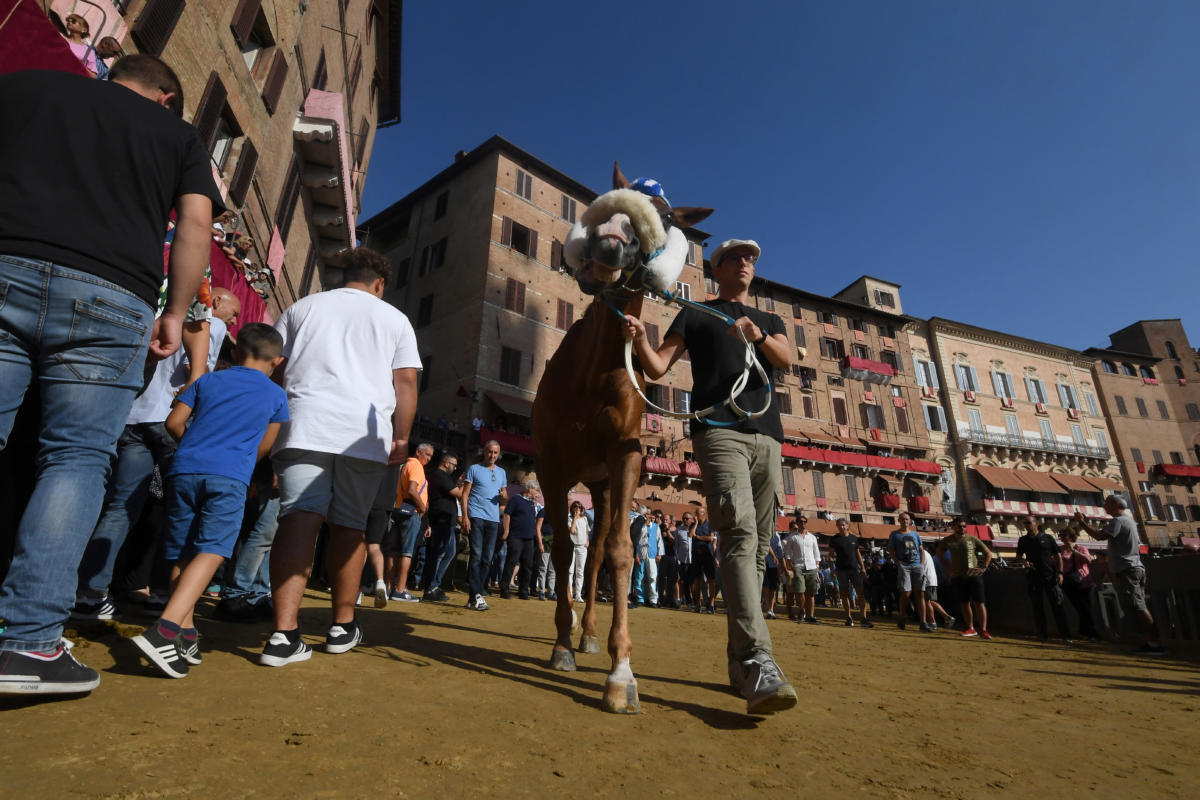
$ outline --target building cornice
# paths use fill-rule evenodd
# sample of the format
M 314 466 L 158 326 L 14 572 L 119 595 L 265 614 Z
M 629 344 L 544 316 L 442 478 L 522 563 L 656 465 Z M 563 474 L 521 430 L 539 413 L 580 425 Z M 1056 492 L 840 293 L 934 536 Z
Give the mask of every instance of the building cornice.
M 1090 371 L 1094 362 L 1079 351 L 1002 332 L 978 327 L 969 324 L 937 317 L 933 317 L 928 320 L 930 334 L 947 334 L 991 345 L 1012 349 L 1066 362 L 1080 369 Z

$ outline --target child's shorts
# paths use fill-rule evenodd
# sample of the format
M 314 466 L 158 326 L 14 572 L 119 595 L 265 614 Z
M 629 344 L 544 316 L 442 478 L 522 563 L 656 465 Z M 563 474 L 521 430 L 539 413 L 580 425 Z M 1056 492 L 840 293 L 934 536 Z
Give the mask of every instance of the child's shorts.
M 231 556 L 241 528 L 246 498 L 247 484 L 235 479 L 213 474 L 184 474 L 172 476 L 168 481 L 166 530 L 164 536 L 164 555 L 168 561 L 175 561 L 186 555 L 205 554 L 216 554 L 226 558 Z

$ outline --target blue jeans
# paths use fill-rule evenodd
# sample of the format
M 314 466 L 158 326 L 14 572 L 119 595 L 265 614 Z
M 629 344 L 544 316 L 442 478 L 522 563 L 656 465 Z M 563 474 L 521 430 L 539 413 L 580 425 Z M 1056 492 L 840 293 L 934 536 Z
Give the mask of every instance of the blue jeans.
M 154 467 L 157 462 L 164 477 L 170 467 L 178 445 L 161 422 L 126 425 L 117 442 L 117 455 L 107 487 L 101 515 L 86 546 L 78 571 L 77 597 L 86 602 L 94 602 L 104 597 L 108 592 L 118 554 L 130 530 L 143 511 L 148 495 Z
M 485 582 L 491 563 L 499 530 L 499 522 L 472 517 L 470 521 L 470 530 L 469 534 L 470 550 L 468 568 L 468 591 L 471 597 L 484 594 Z
M 643 586 L 645 575 L 645 561 L 639 562 L 635 558 L 631 576 L 631 596 L 639 603 L 645 603 Z
M 424 568 L 422 575 L 422 584 L 426 593 L 442 586 L 445 571 L 456 555 L 456 546 L 454 534 L 454 522 L 451 520 L 446 522 L 431 523 L 431 534 L 425 548 L 426 554 Z
M 0 447 L 4 446 L 28 386 L 36 379 L 40 387 L 42 420 L 34 469 L 37 483 L 18 527 L 13 563 L 0 592 L 0 616 L 8 625 L 0 634 L 0 650 L 47 651 L 56 648 L 75 598 L 76 568 L 101 509 L 114 448 L 142 380 L 145 355 L 153 323 L 153 310 L 133 294 L 93 275 L 40 260 L 0 255 Z
M 270 594 L 269 570 L 269 555 L 278 526 L 280 501 L 277 495 L 267 500 L 255 522 L 240 552 L 231 582 L 224 585 L 221 593 L 223 598 L 245 597 L 249 602 L 257 602 Z
M 167 562 L 173 562 L 199 554 L 211 554 L 229 558 L 232 554 L 240 532 L 245 506 L 247 484 L 237 479 L 215 474 L 182 474 L 169 477 L 167 493 L 167 517 L 163 551 Z

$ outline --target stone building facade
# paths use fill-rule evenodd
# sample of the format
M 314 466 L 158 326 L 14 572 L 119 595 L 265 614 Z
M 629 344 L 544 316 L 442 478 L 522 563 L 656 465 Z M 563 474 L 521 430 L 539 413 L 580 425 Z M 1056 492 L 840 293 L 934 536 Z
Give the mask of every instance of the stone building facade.
M 1068 522 L 1077 508 L 1098 521 L 1109 518 L 1101 507 L 1104 494 L 1123 489 L 1112 433 L 1092 375 L 1091 360 L 1077 351 L 934 316 L 926 325 L 929 364 L 918 363 L 928 382 L 936 381 L 947 416 L 945 450 L 938 460 L 954 464 L 957 502 L 968 512 L 987 521 L 999 547 L 1012 547 L 1021 531 L 1019 521 L 1027 514 L 1056 528 Z
M 310 291 L 318 290 L 325 258 L 355 245 L 356 222 L 376 126 L 399 122 L 401 0 L 330 0 L 326 2 L 289 3 L 276 0 L 52 0 L 46 9 L 53 20 L 76 12 L 89 21 L 92 43 L 112 35 L 126 52 L 146 52 L 162 57 L 179 75 L 184 91 L 184 116 L 198 128 L 212 156 L 214 175 L 229 207 L 240 212 L 235 227 L 253 238 L 252 261 L 270 268 L 269 314 L 274 315 Z
M 1109 417 L 1126 484 L 1132 494 L 1134 513 L 1154 548 L 1181 544 L 1200 544 L 1197 535 L 1200 513 L 1197 485 L 1200 481 L 1200 373 L 1200 360 L 1188 341 L 1179 319 L 1140 321 L 1110 335 L 1111 347 L 1087 349 L 1103 406 Z

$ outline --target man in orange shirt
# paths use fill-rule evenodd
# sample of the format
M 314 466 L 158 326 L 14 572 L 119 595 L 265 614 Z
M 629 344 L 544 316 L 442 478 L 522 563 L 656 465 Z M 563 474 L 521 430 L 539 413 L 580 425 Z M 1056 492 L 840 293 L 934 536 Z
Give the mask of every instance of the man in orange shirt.
M 431 459 L 434 451 L 430 444 L 422 443 L 404 465 L 397 490 L 395 520 L 398 532 L 399 546 L 396 552 L 386 553 L 389 562 L 385 568 L 386 574 L 398 576 L 388 599 L 404 602 L 417 602 L 418 598 L 407 591 L 408 574 L 426 513 L 428 509 L 428 485 L 424 469 Z

